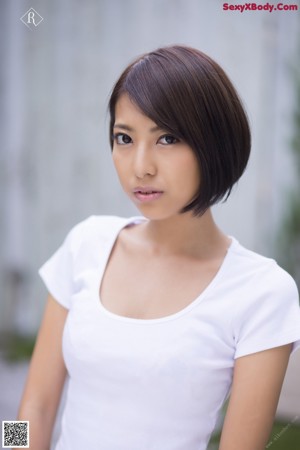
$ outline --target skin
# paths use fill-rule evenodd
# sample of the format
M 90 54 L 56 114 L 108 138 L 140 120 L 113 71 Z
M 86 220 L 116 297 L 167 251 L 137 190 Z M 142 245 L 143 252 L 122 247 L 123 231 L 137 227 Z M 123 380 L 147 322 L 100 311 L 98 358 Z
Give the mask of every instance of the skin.
M 167 219 L 172 219 L 170 223 L 180 218 L 178 214 L 180 208 L 192 200 L 200 184 L 200 176 L 196 158 L 190 147 L 185 143 L 177 139 L 166 131 L 158 128 L 154 122 L 144 115 L 140 111 L 130 100 L 127 95 L 123 95 L 116 104 L 116 118 L 114 127 L 113 160 L 121 184 L 125 192 L 145 216 L 152 220 L 155 226 L 159 220 L 165 228 Z M 164 190 L 164 194 L 159 201 L 141 204 L 133 195 L 132 190 L 137 186 L 145 186 L 150 185 L 160 190 Z M 181 218 L 186 217 L 182 214 Z
M 220 267 L 231 240 L 215 225 L 210 209 L 200 218 L 193 217 L 191 213 L 179 214 L 180 210 L 193 198 L 198 189 L 201 178 L 194 154 L 186 144 L 168 136 L 168 130 L 161 130 L 132 103 L 124 94 L 117 103 L 114 133 L 113 159 L 122 187 L 148 221 L 122 230 L 112 251 L 101 286 L 101 299 L 107 308 L 121 315 L 142 318 L 154 318 L 171 314 L 181 309 L 208 285 Z M 291 344 L 236 358 L 234 367 L 232 390 L 223 428 L 219 450 L 263 450 L 268 442 L 291 350 Z M 56 414 L 65 380 L 66 370 L 61 351 L 62 332 L 68 311 L 49 295 L 30 366 L 17 420 L 30 420 L 30 450 L 48 450 Z M 160 199 L 147 203 L 139 203 L 132 191 L 135 187 L 150 185 L 164 192 Z M 123 286 L 122 277 L 131 290 L 127 296 L 117 286 Z M 163 301 L 153 302 L 153 298 L 171 298 L 173 302 Z M 142 292 L 150 292 L 149 296 L 138 302 Z M 152 273 L 151 281 L 144 273 Z M 137 308 L 140 303 L 146 306 L 142 309 Z M 174 279 L 178 280 L 173 291 Z M 121 299 L 113 303 L 112 298 Z
M 102 282 L 100 295 L 103 305 L 112 312 L 131 317 L 146 319 L 162 317 L 177 312 L 189 304 L 205 289 L 217 272 L 226 254 L 230 239 L 221 232 L 215 224 L 209 210 L 200 218 L 194 218 L 191 212 L 180 214 L 180 210 L 194 198 L 198 190 L 201 179 L 195 154 L 187 144 L 170 135 L 167 130 L 160 129 L 131 102 L 127 95 L 123 95 L 117 103 L 112 157 L 121 184 L 125 192 L 149 221 L 145 223 L 122 230 L 111 254 Z M 140 202 L 133 193 L 136 186 L 151 186 L 164 192 L 159 199 L 145 203 Z M 125 283 L 127 287 L 125 292 L 121 288 Z M 143 291 L 143 301 L 139 296 Z
M 43 317 L 35 345 L 23 394 L 18 414 L 18 420 L 30 420 L 30 450 L 49 450 L 52 431 L 66 375 L 66 370 L 62 355 L 61 346 L 63 329 L 68 311 L 64 308 L 49 294 L 47 301 Z

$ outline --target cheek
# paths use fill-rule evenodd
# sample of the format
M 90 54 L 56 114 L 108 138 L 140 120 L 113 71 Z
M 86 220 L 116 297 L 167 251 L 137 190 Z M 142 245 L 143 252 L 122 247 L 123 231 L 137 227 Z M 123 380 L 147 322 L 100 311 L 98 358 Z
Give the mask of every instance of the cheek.
M 199 189 L 200 183 L 200 171 L 198 162 L 194 154 L 187 153 L 180 158 L 176 165 L 176 169 L 177 177 L 179 183 L 180 189 L 189 190 L 195 191 Z
M 114 166 L 119 176 L 121 177 L 124 172 L 126 172 L 126 160 L 124 160 L 117 151 L 113 151 L 112 154 L 112 158 Z
M 120 182 L 123 188 L 124 188 L 124 182 L 126 179 L 126 166 L 120 157 L 117 153 L 113 151 L 112 156 L 114 167 Z

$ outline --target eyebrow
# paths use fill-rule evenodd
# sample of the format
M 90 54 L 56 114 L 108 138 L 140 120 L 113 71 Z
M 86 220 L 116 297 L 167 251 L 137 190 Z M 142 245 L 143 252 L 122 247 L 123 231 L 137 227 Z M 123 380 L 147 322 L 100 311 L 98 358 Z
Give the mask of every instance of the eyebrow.
M 113 127 L 113 128 L 117 128 L 125 130 L 130 132 L 134 132 L 135 131 L 134 128 L 131 127 L 125 124 L 120 123 L 116 123 Z M 150 132 L 156 132 L 163 129 L 159 126 L 155 126 L 149 129 Z

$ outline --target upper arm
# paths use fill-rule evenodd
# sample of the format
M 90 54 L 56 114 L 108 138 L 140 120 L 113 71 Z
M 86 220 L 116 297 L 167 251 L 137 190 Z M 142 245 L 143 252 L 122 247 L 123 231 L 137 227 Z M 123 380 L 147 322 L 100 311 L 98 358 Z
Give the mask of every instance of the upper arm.
M 68 310 L 63 307 L 49 294 L 44 314 L 36 341 L 30 365 L 19 412 L 24 408 L 30 408 L 37 409 L 42 413 L 46 412 L 54 419 L 59 402 L 66 375 L 66 370 L 62 355 L 62 338 L 63 330 Z
M 292 344 L 288 344 L 282 346 L 241 357 L 236 359 L 234 369 L 233 380 L 230 398 L 223 426 L 219 450 L 264 450 L 271 432 L 271 431 L 283 382 L 289 359 Z

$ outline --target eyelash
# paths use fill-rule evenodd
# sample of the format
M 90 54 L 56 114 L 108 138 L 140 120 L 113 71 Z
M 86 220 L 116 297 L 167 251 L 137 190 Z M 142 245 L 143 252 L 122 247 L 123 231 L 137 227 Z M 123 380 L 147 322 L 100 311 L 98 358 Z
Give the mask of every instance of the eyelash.
M 161 145 L 173 145 L 178 143 L 179 141 L 180 140 L 173 135 L 171 134 L 166 134 L 162 136 L 158 139 L 160 140 L 164 138 L 166 138 L 170 137 L 175 140 L 175 142 L 163 144 Z
M 132 141 L 132 140 L 129 135 L 128 135 L 125 133 L 117 133 L 112 136 L 114 143 L 115 141 L 117 145 L 127 145 L 131 143 Z M 171 134 L 164 134 L 159 138 L 157 142 L 158 142 L 163 139 L 166 138 L 170 137 L 175 140 L 175 142 L 169 143 L 163 143 L 161 144 L 166 146 L 170 145 L 174 145 L 181 141 L 177 138 Z M 118 142 L 118 138 L 122 138 L 123 137 L 129 138 L 131 142 Z
M 128 134 L 122 133 L 117 133 L 113 135 L 113 141 L 117 143 L 115 144 L 122 145 L 126 145 L 130 143 L 126 142 L 128 143 L 122 142 L 124 143 L 118 142 L 118 138 L 123 137 L 121 136 L 125 136 L 127 137 L 131 140 L 130 136 L 126 135 Z

